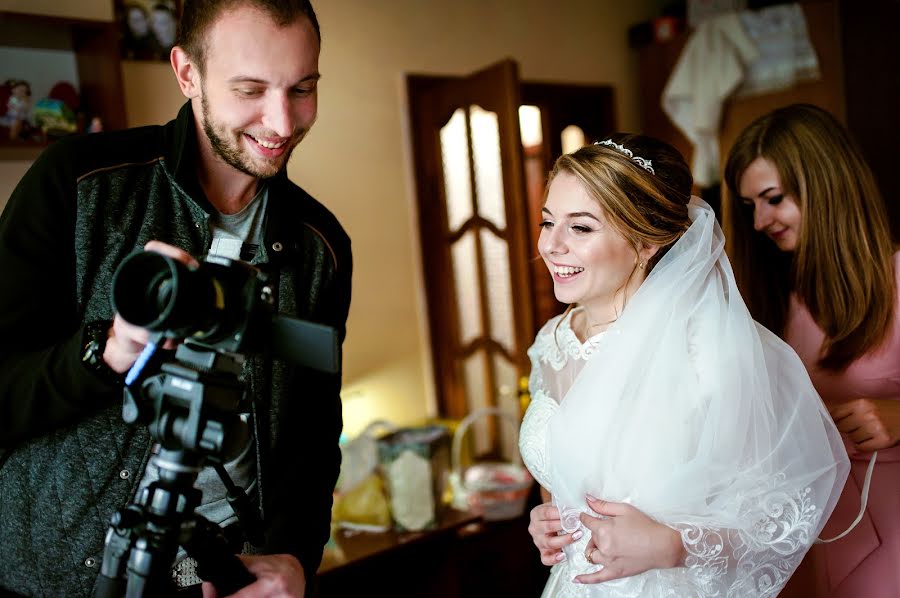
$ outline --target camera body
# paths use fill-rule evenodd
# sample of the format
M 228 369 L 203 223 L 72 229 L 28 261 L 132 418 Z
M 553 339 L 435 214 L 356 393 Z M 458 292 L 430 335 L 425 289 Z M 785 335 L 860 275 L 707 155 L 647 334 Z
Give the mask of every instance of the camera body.
M 187 340 L 194 344 L 214 350 L 233 353 L 258 351 L 275 313 L 274 296 L 266 275 L 254 267 L 239 261 L 213 256 L 207 257 L 197 269 L 191 269 L 179 261 L 155 252 L 144 251 L 128 256 L 120 265 L 113 277 L 112 290 L 112 307 L 128 322 L 155 332 L 162 332 L 166 337 Z

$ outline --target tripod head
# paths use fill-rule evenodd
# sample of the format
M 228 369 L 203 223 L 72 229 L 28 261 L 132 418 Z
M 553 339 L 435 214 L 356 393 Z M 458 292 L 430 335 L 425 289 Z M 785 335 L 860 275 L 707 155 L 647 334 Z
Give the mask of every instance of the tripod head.
M 243 362 L 242 355 L 221 352 L 187 341 L 176 349 L 175 362 L 165 362 L 160 365 L 161 374 L 145 377 L 140 385 L 126 386 L 123 407 L 123 418 L 126 423 L 147 425 L 152 436 L 162 447 L 177 450 L 182 449 L 216 458 L 232 454 L 235 447 L 242 448 L 246 443 L 246 434 L 238 434 L 247 427 L 240 415 L 248 412 L 249 408 L 242 386 L 238 381 Z
M 131 425 L 145 425 L 160 448 L 152 460 L 159 470 L 159 478 L 141 491 L 134 501 L 116 512 L 111 519 L 96 596 L 122 596 L 123 585 L 127 597 L 170 595 L 172 590 L 169 572 L 180 545 L 197 561 L 199 575 L 213 582 L 221 593 L 231 593 L 255 580 L 227 546 L 219 528 L 194 512 L 203 496 L 195 486 L 198 474 L 207 463 L 214 466 L 228 489 L 228 498 L 249 541 L 260 545 L 258 517 L 243 490 L 233 485 L 223 465 L 246 447 L 250 437 L 245 415 L 251 406 L 239 377 L 246 357 L 238 350 L 270 353 L 295 364 L 331 372 L 339 371 L 338 338 L 333 328 L 274 314 L 274 295 L 264 275 L 244 263 L 212 258 L 195 271 L 161 254 L 144 252 L 134 254 L 121 263 L 113 279 L 113 306 L 127 321 L 153 331 L 148 344 L 127 376 L 123 404 L 123 420 Z M 186 338 L 171 359 L 158 348 L 166 338 Z

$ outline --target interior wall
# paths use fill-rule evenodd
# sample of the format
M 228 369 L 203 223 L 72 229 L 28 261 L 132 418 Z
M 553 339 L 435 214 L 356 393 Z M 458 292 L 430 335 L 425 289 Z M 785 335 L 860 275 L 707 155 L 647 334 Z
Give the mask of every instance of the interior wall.
M 50 16 L 94 20 L 112 21 L 114 12 L 113 5 L 113 0 L 0 0 L 0 10 L 4 10 Z
M 4 209 L 9 197 L 20 179 L 31 165 L 30 161 L 13 160 L 9 161 L 0 160 L 0 210 Z
M 319 122 L 292 167 L 292 175 L 331 207 L 350 232 L 355 252 L 354 295 L 348 333 L 345 408 L 346 429 L 351 434 L 376 414 L 401 423 L 420 418 L 434 409 L 421 267 L 418 254 L 414 188 L 407 123 L 404 78 L 409 73 L 465 74 L 508 56 L 518 61 L 522 79 L 612 84 L 616 87 L 621 128 L 639 127 L 636 58 L 627 45 L 627 27 L 656 14 L 657 1 L 617 2 L 609 0 L 460 0 L 444 3 L 409 0 L 330 0 L 316 5 L 323 34 Z
M 458 0 L 440 3 L 417 0 L 319 0 L 315 5 L 323 34 L 318 122 L 295 153 L 288 174 L 333 211 L 352 237 L 354 256 L 353 298 L 344 351 L 344 413 L 346 434 L 355 435 L 374 417 L 404 425 L 433 414 L 434 404 L 418 238 L 404 84 L 406 73 L 463 75 L 508 56 L 518 61 L 522 79 L 611 85 L 615 87 L 620 130 L 639 129 L 637 58 L 627 45 L 627 27 L 658 14 L 658 0 L 564 0 Z M 174 116 L 183 100 L 167 63 L 123 62 L 126 110 L 130 126 L 165 122 Z M 52 0 L 65 8 L 80 7 L 85 0 Z M 0 192 L 4 172 L 0 169 Z

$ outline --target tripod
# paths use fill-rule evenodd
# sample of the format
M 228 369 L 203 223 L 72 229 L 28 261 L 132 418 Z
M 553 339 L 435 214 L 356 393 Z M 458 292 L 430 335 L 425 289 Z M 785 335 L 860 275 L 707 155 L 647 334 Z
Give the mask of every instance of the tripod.
M 113 515 L 106 539 L 103 561 L 95 595 L 103 597 L 125 595 L 130 598 L 172 594 L 168 573 L 180 545 L 198 562 L 200 576 L 213 582 L 220 592 L 231 593 L 255 580 L 226 546 L 218 527 L 194 513 L 202 494 L 193 486 L 207 458 L 228 488 L 228 501 L 237 516 L 246 539 L 260 546 L 258 512 L 251 508 L 244 492 L 233 484 L 223 468 L 228 456 L 245 447 L 249 437 L 246 424 L 240 418 L 246 393 L 238 380 L 243 364 L 242 347 L 285 360 L 290 364 L 335 374 L 340 371 L 339 337 L 335 328 L 275 313 L 275 296 L 266 276 L 253 266 L 209 255 L 197 269 L 191 270 L 177 260 L 151 252 L 138 251 L 124 259 L 113 276 L 112 308 L 130 323 L 154 332 L 126 379 L 123 418 L 127 424 L 145 424 L 163 450 L 153 459 L 160 472 L 159 480 L 149 485 L 136 499 Z M 175 362 L 163 362 L 155 349 L 165 337 L 187 340 L 175 352 Z
M 222 465 L 229 455 L 245 447 L 249 439 L 247 425 L 239 416 L 244 400 L 244 389 L 238 380 L 243 360 L 241 355 L 220 352 L 189 341 L 177 347 L 176 362 L 161 363 L 160 374 L 140 377 L 126 386 L 123 414 L 126 423 L 147 423 L 151 434 L 161 448 L 153 459 L 159 470 L 159 479 L 143 490 L 135 501 L 114 513 L 106 537 L 103 561 L 95 595 L 104 598 L 124 595 L 130 598 L 171 595 L 175 588 L 169 573 L 180 545 L 197 561 L 199 574 L 214 584 L 221 594 L 230 594 L 256 580 L 229 548 L 219 527 L 193 512 L 200 503 L 202 492 L 194 487 L 198 474 L 207 461 L 212 462 L 229 491 L 228 498 L 248 539 L 257 545 L 260 526 L 252 523 L 256 517 L 244 492 L 232 483 Z M 142 369 L 154 368 L 153 356 Z

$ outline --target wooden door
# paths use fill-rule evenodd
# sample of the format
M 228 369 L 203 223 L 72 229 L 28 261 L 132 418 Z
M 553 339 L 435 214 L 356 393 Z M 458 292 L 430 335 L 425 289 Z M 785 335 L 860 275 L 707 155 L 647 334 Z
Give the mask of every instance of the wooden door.
M 528 259 L 529 254 L 522 152 L 518 116 L 520 90 L 517 64 L 508 59 L 464 78 L 410 76 L 408 80 L 420 230 L 435 379 L 440 414 L 458 419 L 479 408 L 498 406 L 517 414 L 519 410 L 517 396 L 518 379 L 529 372 L 526 350 L 534 338 Z M 515 450 L 511 426 L 486 418 L 472 426 L 476 451 L 509 453 Z

